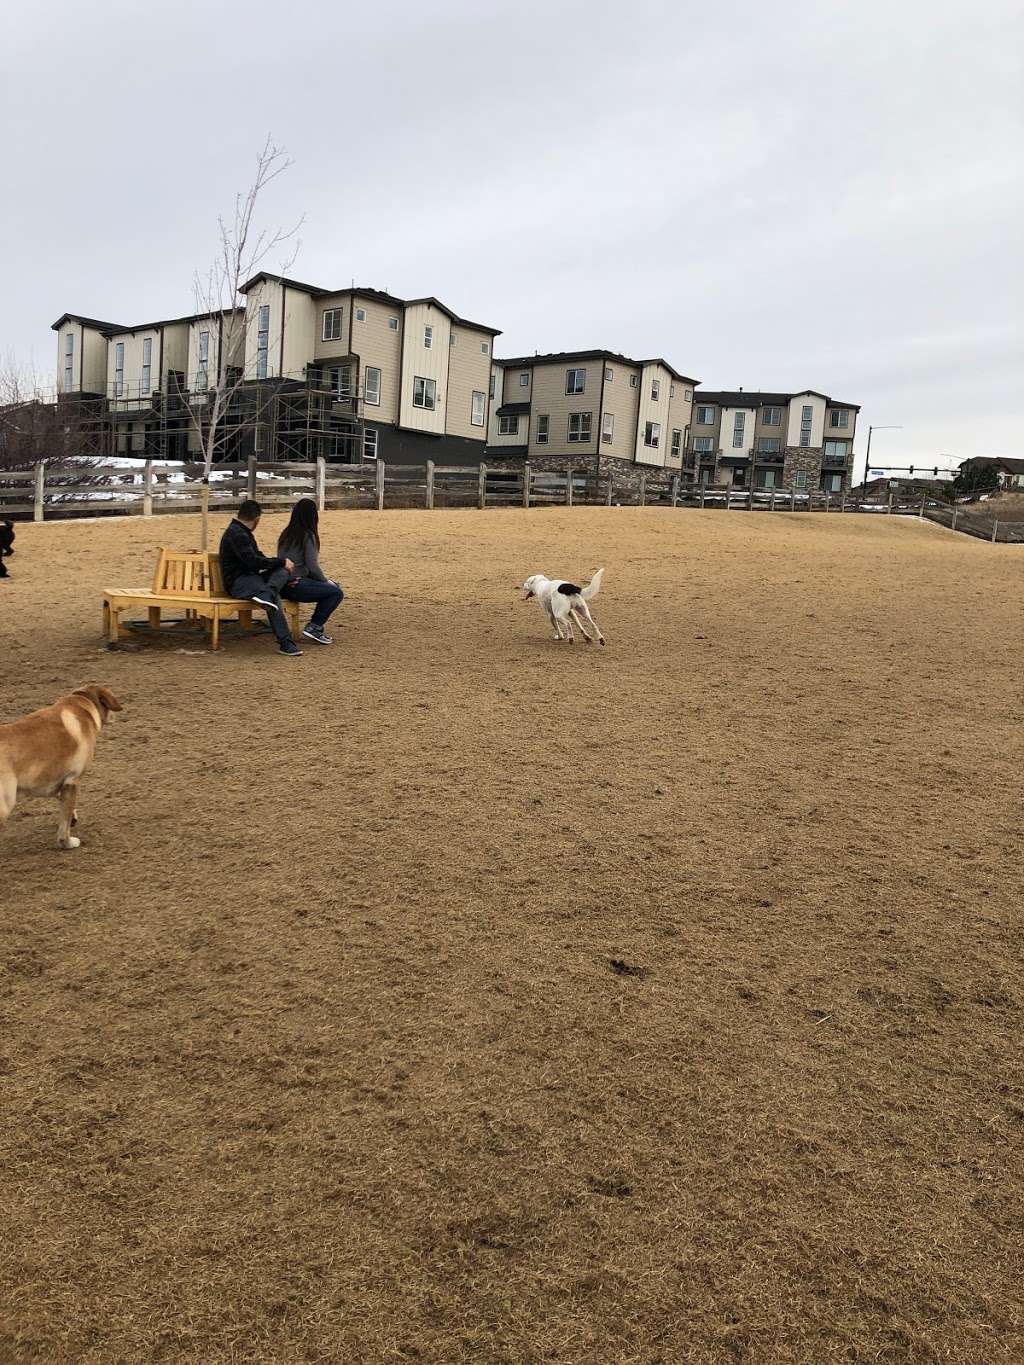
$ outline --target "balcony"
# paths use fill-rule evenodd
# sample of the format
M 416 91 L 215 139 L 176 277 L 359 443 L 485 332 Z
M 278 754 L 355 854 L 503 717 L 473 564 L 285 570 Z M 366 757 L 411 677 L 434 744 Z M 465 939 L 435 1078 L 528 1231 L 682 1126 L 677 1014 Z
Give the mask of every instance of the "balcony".
M 823 466 L 840 469 L 845 467 L 849 458 L 849 452 L 841 454 L 823 454 L 822 462 Z

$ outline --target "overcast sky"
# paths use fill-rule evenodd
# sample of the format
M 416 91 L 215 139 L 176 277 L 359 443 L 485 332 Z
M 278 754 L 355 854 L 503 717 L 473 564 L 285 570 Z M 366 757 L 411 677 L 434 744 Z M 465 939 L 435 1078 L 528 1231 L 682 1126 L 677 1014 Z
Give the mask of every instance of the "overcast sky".
M 55 345 L 49 326 L 65 309 L 126 324 L 192 312 L 191 273 L 214 252 L 217 212 L 230 209 L 268 130 L 296 163 L 263 204 L 272 227 L 305 213 L 294 277 L 326 286 L 371 285 L 409 296 L 435 294 L 464 316 L 502 328 L 497 355 L 601 346 L 639 357 L 661 355 L 711 388 L 814 389 L 863 406 L 856 450 L 863 453 L 868 423 L 903 425 L 875 436 L 877 462 L 1024 453 L 1021 241 L 1024 237 L 1024 14 L 1017 0 L 787 0 L 744 3 L 438 0 L 425 4 L 176 4 L 162 9 L 109 0 L 101 7 L 57 1 L 5 10 L 0 68 L 4 134 L 0 254 L 6 266 L 0 345 L 53 380 Z

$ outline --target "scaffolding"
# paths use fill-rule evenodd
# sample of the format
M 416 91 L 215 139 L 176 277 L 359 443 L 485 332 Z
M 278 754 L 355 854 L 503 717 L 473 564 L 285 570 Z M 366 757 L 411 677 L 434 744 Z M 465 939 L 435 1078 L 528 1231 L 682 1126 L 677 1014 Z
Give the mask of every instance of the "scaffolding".
M 348 379 L 351 372 L 345 364 L 325 372 L 310 364 L 299 376 L 243 381 L 231 391 L 218 419 L 214 463 L 237 464 L 252 455 L 269 462 L 305 462 L 322 457 L 331 462 L 362 463 L 366 446 L 366 432 L 362 414 L 363 394 Z M 186 461 L 200 458 L 208 438 L 215 391 L 187 387 L 185 373 L 169 370 L 161 387 L 144 392 L 141 385 L 115 384 L 106 393 L 83 392 L 43 394 L 36 402 L 51 411 L 53 439 L 62 454 L 99 458 L 129 456 Z M 227 388 L 237 383 L 237 373 L 228 373 Z

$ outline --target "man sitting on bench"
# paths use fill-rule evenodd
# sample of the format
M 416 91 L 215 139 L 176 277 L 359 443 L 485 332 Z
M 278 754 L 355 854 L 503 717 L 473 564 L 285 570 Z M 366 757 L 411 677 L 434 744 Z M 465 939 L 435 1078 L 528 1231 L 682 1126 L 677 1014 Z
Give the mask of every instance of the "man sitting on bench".
M 262 514 L 262 508 L 256 500 L 246 499 L 240 506 L 237 514 L 223 534 L 219 550 L 221 570 L 226 592 L 234 597 L 251 600 L 266 608 L 268 620 L 278 642 L 280 654 L 293 658 L 301 656 L 302 652 L 294 643 L 281 602 L 279 590 L 288 580 L 295 566 L 290 559 L 264 556 L 259 550 L 254 533 Z

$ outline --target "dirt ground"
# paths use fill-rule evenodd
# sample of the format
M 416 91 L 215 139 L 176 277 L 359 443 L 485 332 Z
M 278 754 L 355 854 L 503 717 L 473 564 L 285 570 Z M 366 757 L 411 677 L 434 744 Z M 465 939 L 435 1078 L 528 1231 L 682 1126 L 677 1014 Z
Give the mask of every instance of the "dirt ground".
M 1019 1361 L 1024 1359 L 1024 968 L 1021 758 L 1024 551 L 965 538 L 916 519 L 601 508 L 327 514 L 323 558 L 347 588 L 334 647 L 280 659 L 269 637 L 229 638 L 218 656 L 187 634 L 111 653 L 99 641 L 101 588 L 147 583 L 159 544 L 196 545 L 194 517 L 20 527 L 11 581 L 0 582 L 1 719 L 11 720 L 85 681 L 102 681 L 124 700 L 83 786 L 79 852 L 58 852 L 52 803 L 25 801 L 0 836 L 0 1360 L 101 1363 L 556 1362 L 560 1365 Z M 608 566 L 595 608 L 608 648 L 558 645 L 514 585 L 536 570 L 578 577 Z

